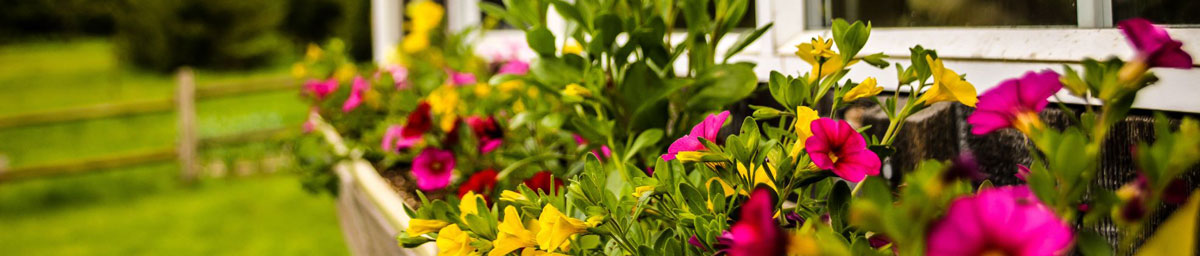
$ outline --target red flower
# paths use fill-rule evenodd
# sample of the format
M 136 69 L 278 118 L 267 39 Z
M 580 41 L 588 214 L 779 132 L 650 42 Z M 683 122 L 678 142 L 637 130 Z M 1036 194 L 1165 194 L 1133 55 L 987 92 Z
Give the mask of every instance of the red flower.
M 486 118 L 473 116 L 467 118 L 466 121 L 467 125 L 471 127 L 473 133 L 478 140 L 480 151 L 485 154 L 495 150 L 502 144 L 504 134 L 503 129 L 501 129 L 494 117 L 490 116 Z
M 524 181 L 524 184 L 531 189 L 535 191 L 540 190 L 548 194 L 552 185 L 553 185 L 556 191 L 560 191 L 564 184 L 562 180 L 554 178 L 552 173 L 548 171 L 542 171 L 537 173 L 530 178 Z
M 430 112 L 430 105 L 422 100 L 414 111 L 410 112 L 407 118 L 407 122 L 399 130 L 399 136 L 396 136 L 391 129 L 385 135 L 383 143 L 383 147 L 385 151 L 400 150 L 405 150 L 412 147 L 421 141 L 424 133 L 431 129 L 432 125 L 432 118 Z M 395 147 L 387 146 L 394 143 Z
M 497 172 L 493 169 L 489 168 L 474 174 L 458 188 L 458 197 L 461 198 L 466 194 L 473 191 L 477 194 L 483 195 L 486 200 L 490 198 L 490 193 L 496 185 Z
M 727 231 L 718 239 L 728 248 L 723 250 L 731 256 L 783 255 L 787 252 L 788 237 L 775 221 L 773 217 L 775 199 L 768 189 L 758 188 L 751 195 L 749 199 L 741 208 L 741 218 Z

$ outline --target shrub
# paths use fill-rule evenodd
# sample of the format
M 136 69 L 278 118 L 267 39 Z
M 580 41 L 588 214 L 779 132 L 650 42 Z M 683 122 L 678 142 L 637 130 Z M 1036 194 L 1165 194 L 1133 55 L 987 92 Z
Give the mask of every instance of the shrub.
M 128 0 L 115 7 L 116 34 L 114 38 L 119 56 L 136 66 L 159 71 L 169 71 L 184 65 L 212 68 L 246 68 L 266 64 L 282 51 L 287 49 L 285 41 L 278 30 L 285 17 L 286 1 L 198 0 L 164 1 L 152 0 Z

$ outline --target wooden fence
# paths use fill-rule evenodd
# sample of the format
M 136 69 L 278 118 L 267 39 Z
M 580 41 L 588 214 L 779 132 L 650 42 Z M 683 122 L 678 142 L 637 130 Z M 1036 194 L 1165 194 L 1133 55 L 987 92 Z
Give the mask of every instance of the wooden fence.
M 176 94 L 170 98 L 145 100 L 117 103 L 108 103 L 57 110 L 41 111 L 4 116 L 0 116 L 0 129 L 16 127 L 150 114 L 178 111 L 178 136 L 174 147 L 137 151 L 105 156 L 75 159 L 67 161 L 10 168 L 0 165 L 0 182 L 29 178 L 78 173 L 109 168 L 175 160 L 179 161 L 181 170 L 181 178 L 190 181 L 197 176 L 196 154 L 199 148 L 218 145 L 237 144 L 287 136 L 298 133 L 298 129 L 286 128 L 272 128 L 214 137 L 199 138 L 196 133 L 196 101 L 200 99 L 216 98 L 256 93 L 298 89 L 295 80 L 289 77 L 275 77 L 230 83 L 216 83 L 200 87 L 196 86 L 194 73 L 191 69 L 183 68 L 176 74 Z

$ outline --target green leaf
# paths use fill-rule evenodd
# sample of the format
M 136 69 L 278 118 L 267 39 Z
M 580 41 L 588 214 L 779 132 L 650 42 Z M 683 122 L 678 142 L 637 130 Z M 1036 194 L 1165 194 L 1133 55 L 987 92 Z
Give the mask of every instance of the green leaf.
M 583 71 L 578 67 L 573 66 L 563 59 L 553 57 L 552 56 L 534 59 L 530 65 L 530 72 L 532 76 L 539 83 L 534 83 L 535 86 L 539 84 L 545 86 L 549 93 L 553 93 L 557 94 L 559 90 L 569 83 L 579 82 L 583 76 Z
M 847 62 L 854 58 L 859 51 L 864 47 L 869 37 L 871 28 L 870 24 L 864 24 L 860 21 L 856 21 L 852 24 L 848 24 L 844 19 L 835 19 L 833 22 L 833 28 L 832 30 L 835 43 L 842 57 Z
M 662 138 L 664 134 L 661 129 L 651 129 L 642 132 L 637 138 L 631 146 L 625 153 L 623 157 L 623 161 L 627 161 L 635 155 L 639 151 L 644 147 L 656 144 Z
M 1079 233 L 1076 237 L 1077 245 L 1079 252 L 1085 256 L 1109 256 L 1113 255 L 1113 249 L 1107 242 L 1105 239 L 1090 229 L 1079 229 Z
M 742 64 L 721 64 L 712 67 L 701 74 L 699 78 L 699 88 L 696 93 L 689 99 L 687 104 L 688 108 L 702 110 L 719 109 L 727 105 L 737 102 L 750 95 L 757 88 L 757 78 L 750 65 Z
M 554 7 L 557 12 L 564 17 L 584 26 L 586 29 L 591 30 L 591 25 L 588 21 L 583 18 L 583 16 L 577 8 L 569 3 L 562 0 L 554 0 L 550 2 Z M 481 2 L 481 4 L 486 2 Z
M 480 1 L 478 4 L 480 9 L 485 13 L 491 16 L 497 17 L 503 19 L 507 23 L 514 27 L 523 29 L 527 27 L 527 25 L 521 21 L 515 16 L 508 12 L 504 7 L 494 3 L 484 1 Z
M 612 45 L 616 38 L 622 31 L 622 23 L 620 18 L 613 14 L 605 14 L 598 17 L 595 24 L 597 32 L 598 32 L 595 38 L 594 38 L 606 52 L 611 51 Z
M 839 230 L 846 227 L 850 197 L 850 189 L 847 183 L 843 181 L 837 181 L 832 190 L 827 202 L 827 206 L 833 227 L 837 230 Z
M 773 22 L 772 22 L 749 33 L 743 33 L 742 35 L 733 45 L 726 53 L 724 57 L 724 62 L 728 62 L 729 59 L 746 48 L 748 46 L 755 41 L 760 37 L 768 30 L 773 26 Z
M 535 26 L 534 28 L 527 32 L 526 37 L 527 42 L 531 49 L 532 49 L 543 57 L 554 57 L 556 52 L 555 39 L 554 35 L 545 27 L 541 26 Z
M 705 205 L 706 201 L 703 196 L 700 192 L 690 185 L 686 183 L 679 183 L 679 192 L 684 198 L 689 211 L 693 213 L 700 214 L 708 211 Z

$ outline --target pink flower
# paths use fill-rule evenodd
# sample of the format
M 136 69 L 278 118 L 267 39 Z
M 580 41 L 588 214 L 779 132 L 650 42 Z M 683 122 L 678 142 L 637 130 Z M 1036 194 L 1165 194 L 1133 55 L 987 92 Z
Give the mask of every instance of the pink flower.
M 451 151 L 427 147 L 415 158 L 412 164 L 412 173 L 416 178 L 418 188 L 425 191 L 436 190 L 446 187 L 449 183 L 455 167 L 456 161 Z
M 335 91 L 339 85 L 335 78 L 329 78 L 328 80 L 322 81 L 314 79 L 311 79 L 305 82 L 304 87 L 307 92 L 318 100 L 322 100 L 328 95 Z
M 311 133 L 315 128 L 316 124 L 314 119 L 319 117 L 318 109 L 315 107 L 311 107 L 308 116 L 302 126 L 303 133 Z
M 973 196 L 967 196 L 956 199 L 952 202 L 945 216 L 931 226 L 927 242 L 927 255 L 933 256 L 946 255 L 1061 255 L 1066 252 L 1073 239 L 1072 228 L 1062 221 L 1033 195 L 1027 187 L 1022 185 L 986 189 Z
M 395 150 L 404 150 L 412 147 L 422 141 L 423 135 L 432 128 L 432 119 L 430 111 L 430 105 L 426 102 L 422 101 L 418 105 L 407 117 L 407 121 L 404 126 L 400 129 L 398 137 L 395 137 Z M 386 133 L 384 143 L 391 143 L 387 138 Z M 384 146 L 385 150 L 389 147 Z
M 1010 79 L 1005 81 L 981 95 L 975 111 L 966 121 L 972 125 L 972 133 L 978 135 L 986 134 L 999 129 L 1008 128 L 1015 128 L 1027 134 L 1031 133 L 1033 129 L 1043 127 L 1038 114 L 1048 103 L 1047 98 L 1053 95 L 1063 87 L 1056 72 L 1050 70 L 1046 70 L 1039 73 L 1029 72 L 1019 79 Z
M 723 250 L 731 256 L 785 255 L 789 238 L 773 219 L 774 205 L 775 201 L 769 189 L 763 188 L 757 188 L 750 196 L 749 200 L 742 206 L 740 219 L 726 232 L 721 235 L 718 240 L 727 248 Z
M 514 59 L 507 62 L 499 68 L 498 74 L 504 74 L 525 75 L 529 70 L 529 63 L 520 60 Z
M 692 128 L 689 134 L 682 137 L 674 141 L 668 148 L 668 153 L 661 156 L 664 161 L 670 161 L 675 159 L 676 153 L 688 151 L 699 151 L 706 150 L 705 146 L 700 142 L 698 138 L 703 138 L 715 143 L 717 139 L 717 135 L 721 127 L 725 122 L 729 115 L 729 111 L 724 111 L 716 115 L 710 115 L 703 121 Z
M 403 127 L 399 125 L 391 125 L 386 131 L 383 138 L 381 143 L 381 147 L 384 151 L 389 152 L 395 151 L 397 147 L 396 141 L 401 138 Z
M 600 149 L 601 154 L 598 154 L 594 149 L 591 153 L 601 160 L 606 159 L 611 157 L 611 150 L 606 145 L 602 145 Z M 572 134 L 575 141 L 580 145 L 586 145 L 590 143 L 581 136 L 577 134 Z
M 493 151 L 501 146 L 503 140 L 504 132 L 497 123 L 494 117 L 490 116 L 486 118 L 473 116 L 466 118 L 466 123 L 471 129 L 476 138 L 478 139 L 480 151 L 485 154 Z
M 1027 181 L 1027 179 L 1031 173 L 1031 171 L 1028 167 L 1024 165 L 1018 164 L 1017 166 L 1018 170 L 1015 176 L 1022 181 Z
M 368 85 L 366 81 L 360 76 L 356 76 L 353 83 L 351 92 L 348 99 L 344 103 L 342 108 L 343 112 L 349 112 L 361 105 L 362 101 L 363 93 L 368 89 Z
M 385 72 L 386 71 L 391 74 L 393 80 L 395 84 L 396 90 L 403 90 L 408 88 L 407 77 L 408 79 L 408 71 L 405 67 L 397 65 L 393 65 L 385 68 Z
M 1146 63 L 1151 67 L 1164 67 L 1173 68 L 1190 69 L 1192 65 L 1192 57 L 1181 49 L 1182 43 L 1171 38 L 1167 31 L 1153 24 L 1148 20 L 1140 18 L 1134 18 L 1122 21 L 1118 23 L 1118 27 L 1126 36 L 1137 51 L 1137 55 L 1135 59 Z
M 474 74 L 470 73 L 460 73 L 452 70 L 448 71 L 450 75 L 451 81 L 452 84 L 458 86 L 469 85 L 476 84 L 477 80 Z
M 836 174 L 847 181 L 858 182 L 870 175 L 879 175 L 881 164 L 879 157 L 873 152 L 869 150 L 863 137 L 845 121 L 837 121 L 827 118 L 821 118 L 813 121 L 810 125 L 813 134 L 805 142 L 805 149 L 816 166 L 822 169 L 832 170 Z

